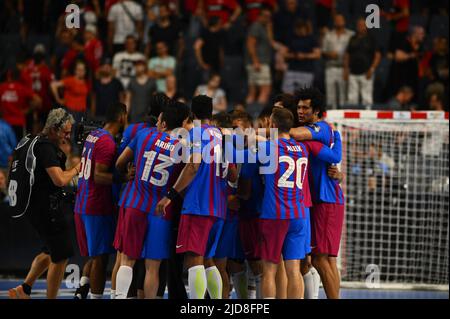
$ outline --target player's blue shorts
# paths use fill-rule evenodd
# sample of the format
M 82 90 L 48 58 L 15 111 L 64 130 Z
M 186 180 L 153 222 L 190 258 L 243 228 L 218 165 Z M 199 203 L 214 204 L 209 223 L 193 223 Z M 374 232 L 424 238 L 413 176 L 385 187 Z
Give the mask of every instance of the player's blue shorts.
M 242 246 L 239 231 L 239 219 L 229 219 L 225 220 L 221 236 L 218 243 L 214 258 L 229 258 L 233 259 L 244 260 L 245 258 L 244 252 Z
M 218 218 L 214 223 L 209 233 L 208 241 L 206 247 L 204 258 L 212 258 L 215 256 L 217 247 L 223 230 L 224 224 L 225 223 L 224 219 Z
M 147 218 L 148 224 L 145 238 L 143 246 L 142 251 L 141 257 L 147 259 L 155 259 L 160 260 L 169 258 L 172 242 L 171 235 L 172 221 L 161 218 L 161 217 L 148 214 Z
M 306 255 L 310 254 L 312 250 L 311 247 L 311 228 L 310 215 L 310 211 L 309 209 L 305 209 L 306 223 L 306 229 L 305 248 L 305 253 Z
M 288 230 L 286 234 L 282 250 L 284 260 L 303 259 L 306 257 L 308 249 L 310 251 L 312 250 L 307 248 L 307 242 L 311 240 L 306 238 L 310 235 L 308 235 L 308 229 L 309 219 L 305 218 L 301 218 L 297 219 L 291 219 L 290 221 Z M 305 209 L 308 211 L 308 217 L 309 215 L 309 209 Z
M 76 227 L 77 239 L 80 250 L 80 254 L 83 256 L 88 256 L 93 257 L 105 254 L 111 254 L 116 252 L 113 247 L 113 243 L 116 226 L 116 222 L 113 215 L 95 215 L 77 214 L 74 215 Z

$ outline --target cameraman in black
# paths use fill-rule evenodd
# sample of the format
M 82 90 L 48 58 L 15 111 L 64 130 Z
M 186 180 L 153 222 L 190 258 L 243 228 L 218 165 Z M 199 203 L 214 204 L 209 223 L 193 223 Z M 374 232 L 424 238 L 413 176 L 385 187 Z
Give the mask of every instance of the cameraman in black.
M 33 148 L 36 161 L 36 166 L 34 170 L 34 183 L 31 189 L 31 194 L 29 204 L 25 214 L 44 245 L 41 253 L 35 257 L 27 276 L 22 285 L 16 287 L 9 290 L 9 298 L 20 299 L 29 299 L 34 282 L 47 270 L 47 299 L 56 299 L 63 278 L 68 260 L 73 254 L 73 248 L 69 233 L 68 224 L 64 218 L 61 206 L 63 199 L 64 201 L 62 187 L 68 185 L 72 179 L 79 173 L 80 163 L 69 169 L 65 168 L 66 157 L 60 146 L 70 142 L 71 133 L 74 117 L 61 108 L 51 110 L 46 120 L 45 126 Z M 19 200 L 23 197 L 19 191 L 17 195 Z M 16 183 L 25 182 L 20 180 Z

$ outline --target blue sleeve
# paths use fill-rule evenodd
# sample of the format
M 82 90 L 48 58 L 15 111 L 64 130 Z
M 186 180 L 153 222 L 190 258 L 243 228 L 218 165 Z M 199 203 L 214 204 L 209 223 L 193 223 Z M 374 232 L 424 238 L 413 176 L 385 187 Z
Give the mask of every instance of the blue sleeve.
M 137 145 L 140 142 L 138 142 L 140 135 L 139 133 L 126 147 L 128 147 L 134 152 L 136 151 Z
M 332 149 L 327 146 L 314 141 L 312 142 L 308 142 L 307 144 L 310 148 L 310 152 L 315 156 L 321 160 L 327 162 L 331 164 L 340 162 L 342 158 L 342 148 L 340 136 L 339 132 L 334 132 L 335 143 Z
M 319 122 L 306 126 L 305 127 L 311 132 L 312 136 L 312 140 L 320 142 L 326 145 L 330 145 L 332 133 L 332 131 L 330 127 L 327 123 L 322 121 L 323 122 Z
M 118 155 L 120 155 L 128 145 L 131 141 L 130 142 L 131 136 L 131 132 L 133 128 L 133 125 L 129 125 L 125 130 L 122 136 L 122 138 L 118 151 Z

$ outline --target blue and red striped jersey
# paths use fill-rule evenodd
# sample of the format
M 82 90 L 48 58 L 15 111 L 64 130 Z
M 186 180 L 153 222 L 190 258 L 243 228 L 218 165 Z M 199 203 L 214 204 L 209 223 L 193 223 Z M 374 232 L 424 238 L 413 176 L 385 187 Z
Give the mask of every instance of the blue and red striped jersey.
M 119 146 L 118 153 L 118 157 L 120 155 L 136 136 L 141 130 L 147 128 L 153 130 L 151 131 L 156 131 L 156 127 L 151 127 L 149 123 L 145 122 L 137 123 L 131 124 L 127 127 L 123 133 L 121 142 Z M 115 203 L 119 202 L 120 207 L 122 203 L 120 195 L 123 184 L 121 183 L 119 184 L 113 184 L 113 197 Z M 127 191 L 126 187 L 123 191 Z M 128 182 L 127 185 L 128 187 Z
M 187 188 L 183 203 L 182 214 L 190 214 L 206 216 L 213 216 L 225 219 L 226 215 L 226 202 L 223 195 L 223 181 L 225 170 L 228 164 L 222 160 L 222 134 L 219 129 L 210 125 L 205 124 L 192 128 L 189 132 L 189 136 L 192 147 L 191 150 L 194 153 L 203 153 L 202 159 L 195 177 Z
M 118 154 L 120 155 L 123 151 L 137 135 L 141 130 L 147 128 L 151 128 L 150 124 L 146 122 L 140 122 L 142 123 L 137 123 L 131 124 L 125 129 L 123 133 L 121 142 L 119 146 Z M 152 129 L 156 130 L 156 127 Z
M 250 196 L 248 200 L 241 200 L 239 214 L 241 218 L 251 218 L 258 217 L 261 212 L 264 189 L 263 179 L 259 172 L 259 167 L 258 163 L 249 163 L 247 162 L 242 164 L 240 175 L 240 179 L 246 180 L 250 180 L 251 186 Z
M 151 128 L 147 128 L 140 131 L 128 146 L 134 153 L 134 164 L 136 168 L 135 178 L 128 184 L 121 198 L 121 205 L 126 208 L 133 208 L 147 213 L 154 214 L 157 203 L 164 197 L 169 189 L 176 181 L 183 167 L 184 163 L 174 163 L 171 154 L 179 141 L 168 134 L 163 132 L 159 132 Z M 169 206 L 166 211 L 165 219 L 171 219 L 173 216 L 173 207 Z
M 270 154 L 270 156 L 275 158 L 275 162 L 277 166 L 276 171 L 271 174 L 263 174 L 264 182 L 264 193 L 260 218 L 269 219 L 292 219 L 305 218 L 305 213 L 303 184 L 307 173 L 308 161 L 309 154 L 305 145 L 292 139 L 279 138 L 277 141 L 266 141 L 266 149 L 275 150 L 275 154 Z M 268 164 L 262 164 L 263 167 Z
M 114 168 L 114 163 L 116 156 L 116 145 L 113 136 L 107 131 L 103 129 L 97 129 L 89 134 L 86 139 L 83 149 L 81 159 L 81 167 L 79 175 L 76 199 L 74 211 L 79 214 L 98 215 L 108 215 L 114 213 L 114 206 L 112 196 L 112 185 L 100 185 L 95 183 L 94 176 L 95 168 L 97 164 L 103 164 L 108 166 L 111 173 Z
M 310 164 L 311 165 L 310 170 L 309 179 L 311 190 L 311 195 L 313 203 L 327 202 L 328 203 L 344 204 L 344 199 L 343 192 L 338 181 L 328 176 L 327 171 L 330 164 L 319 159 L 313 159 Z M 325 121 L 320 121 L 313 124 L 306 126 L 311 132 L 313 140 L 321 143 L 341 153 L 342 149 L 341 144 L 336 143 L 333 130 L 329 123 Z M 340 160 L 335 163 L 341 162 Z

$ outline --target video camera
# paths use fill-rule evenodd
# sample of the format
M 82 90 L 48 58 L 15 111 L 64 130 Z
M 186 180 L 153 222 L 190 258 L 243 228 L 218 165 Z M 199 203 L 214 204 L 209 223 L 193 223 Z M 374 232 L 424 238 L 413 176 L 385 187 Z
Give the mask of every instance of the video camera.
M 94 120 L 90 120 L 82 118 L 81 122 L 77 123 L 75 129 L 75 141 L 76 145 L 81 146 L 83 145 L 89 133 L 104 126 L 104 122 L 102 121 Z

